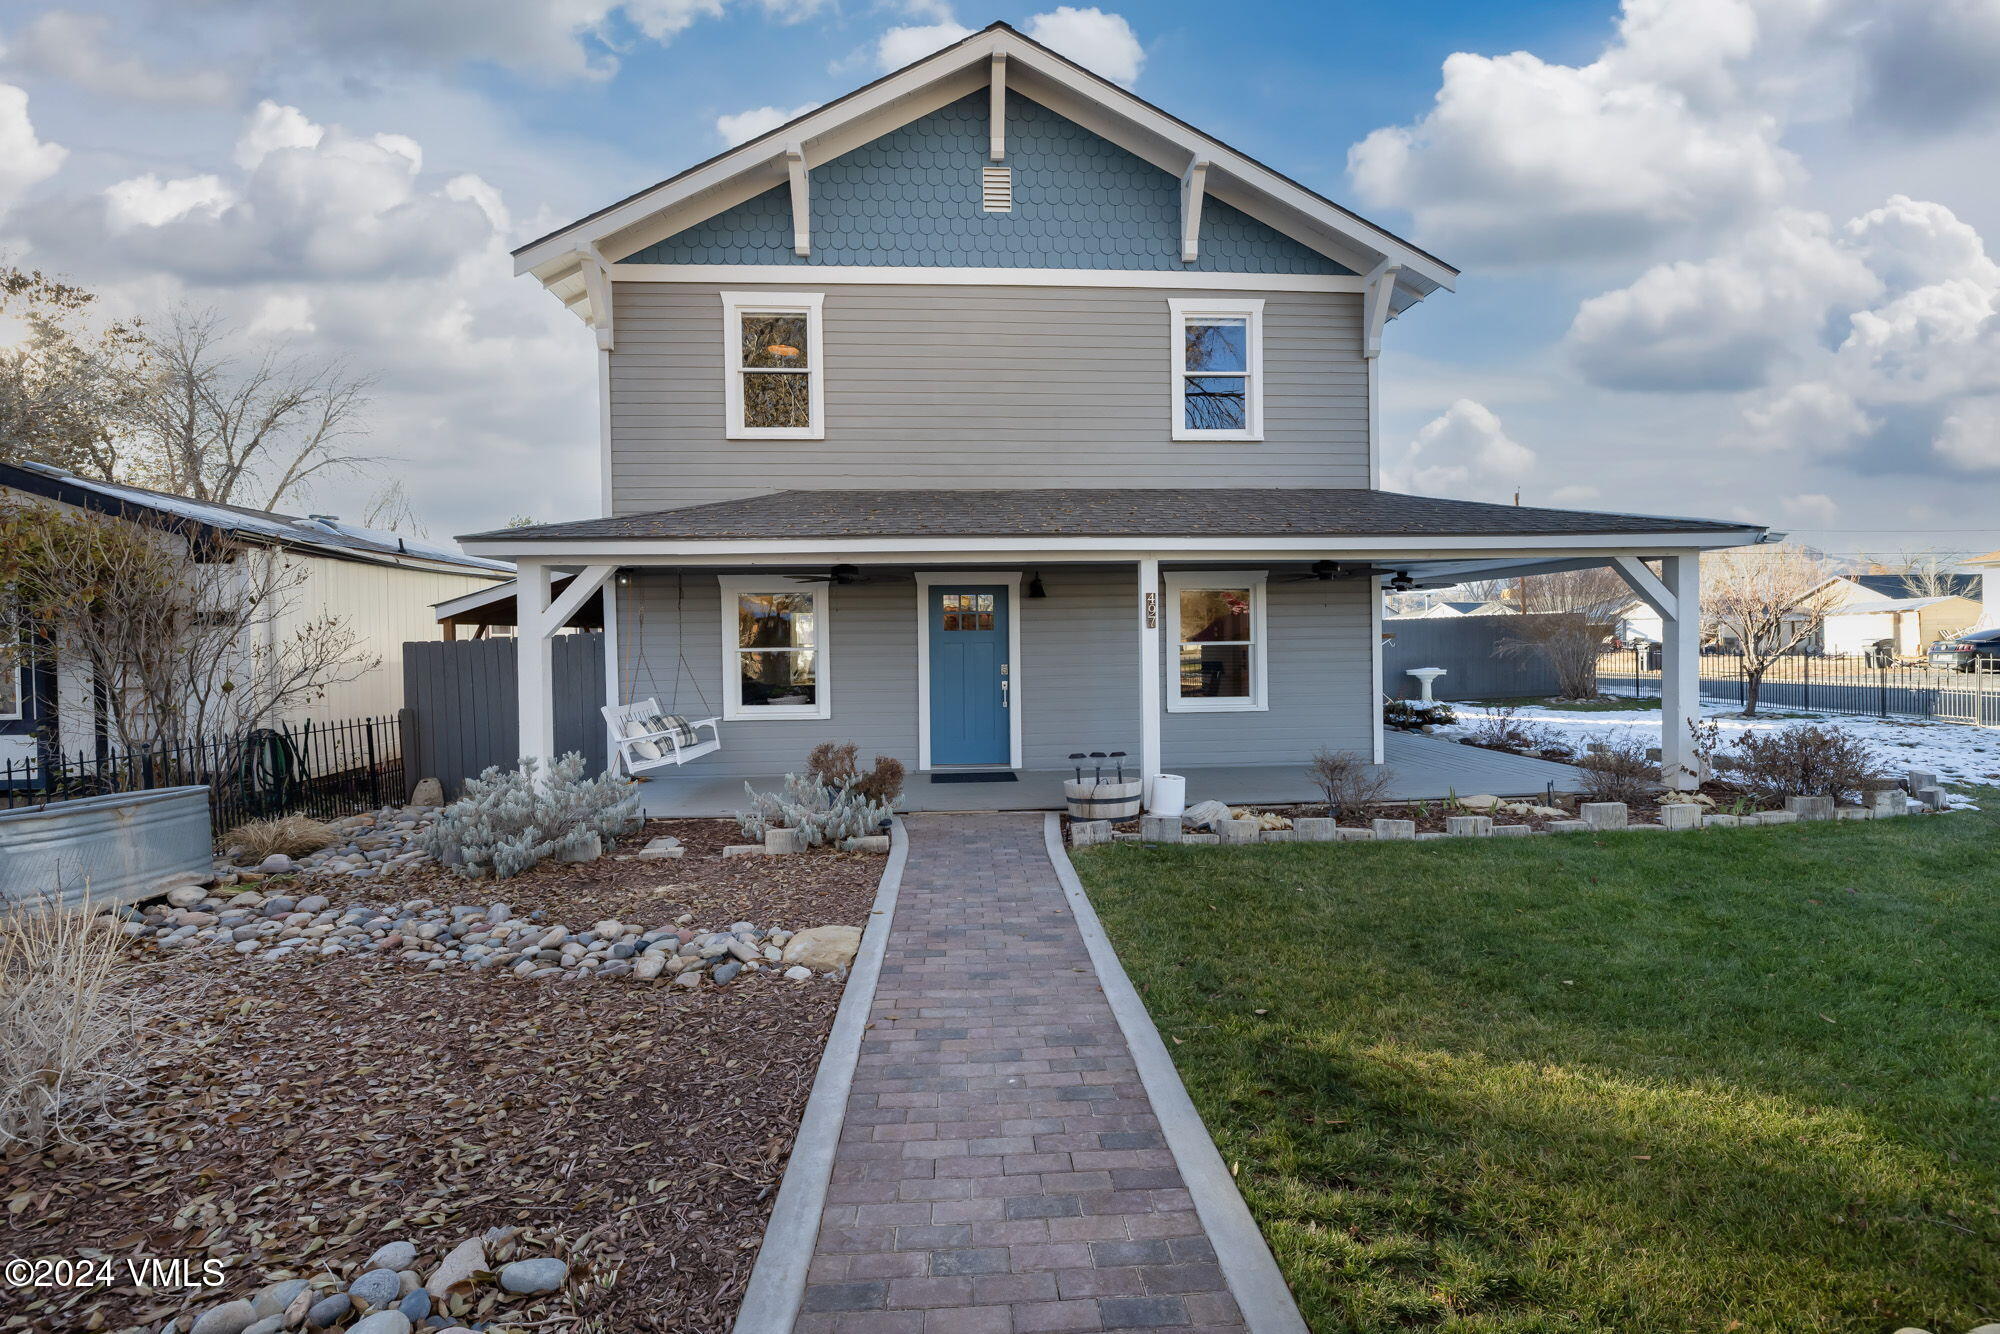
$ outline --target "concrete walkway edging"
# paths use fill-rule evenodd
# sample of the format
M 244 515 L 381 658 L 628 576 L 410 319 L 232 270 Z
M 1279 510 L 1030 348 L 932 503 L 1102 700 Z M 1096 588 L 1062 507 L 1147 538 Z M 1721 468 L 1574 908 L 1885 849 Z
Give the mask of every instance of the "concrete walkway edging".
M 1235 1181 L 1186 1090 L 1164 1042 L 1101 925 L 1062 844 L 1060 815 L 1049 813 L 1044 828 L 1047 851 L 1111 1009 L 1131 1051 L 1143 1087 L 1216 1254 L 1218 1264 L 1251 1334 L 1310 1334 L 1292 1294 Z
M 734 1334 L 790 1334 L 802 1304 L 853 1080 L 894 920 L 896 905 L 908 853 L 908 835 L 899 817 L 892 826 L 890 851 L 857 955 L 827 1040 L 733 1329 Z

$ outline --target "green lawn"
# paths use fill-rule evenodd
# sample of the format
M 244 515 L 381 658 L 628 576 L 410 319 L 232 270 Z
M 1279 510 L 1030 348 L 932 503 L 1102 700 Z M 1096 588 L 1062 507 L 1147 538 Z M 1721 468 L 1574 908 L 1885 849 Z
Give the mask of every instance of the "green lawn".
M 2000 817 L 1982 812 L 1892 822 L 1452 843 L 1161 849 L 1122 844 L 1078 854 L 1079 872 L 1316 1330 L 1661 1334 L 1665 1331 L 1891 1332 L 1905 1325 L 1957 1334 L 2000 1314 Z

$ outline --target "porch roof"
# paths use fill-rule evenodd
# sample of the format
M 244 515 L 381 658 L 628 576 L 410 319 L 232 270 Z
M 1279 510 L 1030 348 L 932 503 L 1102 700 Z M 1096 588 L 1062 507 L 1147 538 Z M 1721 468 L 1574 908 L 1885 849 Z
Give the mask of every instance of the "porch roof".
M 1764 530 L 1739 522 L 1518 506 L 1417 496 L 1362 488 L 1051 488 L 1047 489 L 943 490 L 930 489 L 792 490 L 655 512 L 513 528 L 467 535 L 463 541 L 540 543 L 603 539 L 688 541 L 745 539 L 1099 537 L 1115 538 L 1238 537 L 1249 538 L 1455 536 L 1496 537 L 1685 536 L 1698 546 L 1702 537 L 1749 540 Z

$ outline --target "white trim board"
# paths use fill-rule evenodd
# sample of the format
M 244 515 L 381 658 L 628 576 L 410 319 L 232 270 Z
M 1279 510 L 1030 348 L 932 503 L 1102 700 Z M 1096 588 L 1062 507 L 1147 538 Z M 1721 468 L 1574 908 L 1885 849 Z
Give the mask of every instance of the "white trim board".
M 916 572 L 916 625 L 918 652 L 917 673 L 918 677 L 917 712 L 919 746 L 918 770 L 932 771 L 928 610 L 931 587 L 942 584 L 988 585 L 1009 588 L 1009 674 L 1011 679 L 1009 706 L 1010 748 L 1009 768 L 1019 770 L 1023 768 L 1024 673 L 1021 658 L 1022 572 L 1018 570 L 948 571 L 921 571 Z
M 837 284 L 891 284 L 929 286 L 1014 286 L 1306 292 L 1363 294 L 1366 280 L 1354 275 L 1284 275 L 1191 271 L 1060 268 L 808 265 L 682 264 L 622 263 L 610 266 L 613 282 L 720 283 L 773 283 L 792 287 Z

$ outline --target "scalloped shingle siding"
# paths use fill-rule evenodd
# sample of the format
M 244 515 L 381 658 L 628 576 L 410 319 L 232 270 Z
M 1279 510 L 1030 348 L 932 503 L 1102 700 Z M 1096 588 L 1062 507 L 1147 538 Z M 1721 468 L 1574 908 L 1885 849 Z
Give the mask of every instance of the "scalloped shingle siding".
M 803 260 L 792 251 L 789 191 L 782 185 L 630 256 L 625 262 L 673 264 L 758 264 L 1183 270 L 1262 274 L 1348 274 L 1352 271 L 1211 196 L 1204 204 L 1199 261 L 1185 266 L 1179 259 L 1179 179 L 1014 92 L 1008 96 L 1007 164 L 1013 171 L 1012 211 L 988 214 L 982 206 L 980 172 L 988 160 L 987 93 L 982 89 L 811 171 L 813 254 Z

